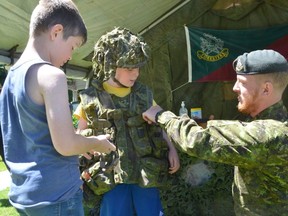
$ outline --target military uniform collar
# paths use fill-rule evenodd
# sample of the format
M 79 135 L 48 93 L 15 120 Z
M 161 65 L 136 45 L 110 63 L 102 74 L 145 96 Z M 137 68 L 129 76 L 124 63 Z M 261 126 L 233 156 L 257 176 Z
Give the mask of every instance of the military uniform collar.
M 288 115 L 286 107 L 284 105 L 282 100 L 277 103 L 267 108 L 261 112 L 256 116 L 255 116 L 253 120 L 264 119 L 272 119 L 282 121 L 287 121 Z

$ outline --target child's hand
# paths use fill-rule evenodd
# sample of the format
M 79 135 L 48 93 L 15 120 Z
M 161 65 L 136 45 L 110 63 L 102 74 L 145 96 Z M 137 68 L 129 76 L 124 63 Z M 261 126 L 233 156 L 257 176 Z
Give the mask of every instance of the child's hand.
M 172 174 L 176 172 L 177 172 L 180 167 L 180 161 L 178 155 L 178 154 L 175 148 L 171 148 L 170 150 L 169 148 L 169 153 L 168 157 L 170 165 L 169 169 L 169 173 Z

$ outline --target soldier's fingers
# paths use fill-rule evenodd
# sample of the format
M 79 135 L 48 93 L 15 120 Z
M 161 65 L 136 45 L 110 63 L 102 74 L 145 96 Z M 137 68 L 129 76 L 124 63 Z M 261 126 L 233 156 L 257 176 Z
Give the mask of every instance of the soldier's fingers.
M 94 151 L 93 154 L 95 156 L 99 156 L 101 153 L 97 151 Z
M 116 146 L 112 143 L 110 141 L 110 148 L 109 146 L 110 151 L 115 151 L 116 150 Z
M 86 158 L 90 160 L 92 157 L 87 153 L 85 153 L 82 155 Z

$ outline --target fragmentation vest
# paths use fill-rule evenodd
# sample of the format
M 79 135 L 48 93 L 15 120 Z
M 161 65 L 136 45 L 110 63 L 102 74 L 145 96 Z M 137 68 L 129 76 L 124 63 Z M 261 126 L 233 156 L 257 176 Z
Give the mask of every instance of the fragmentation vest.
M 137 184 L 144 187 L 159 187 L 164 185 L 168 176 L 168 146 L 163 137 L 162 131 L 159 126 L 147 124 L 142 117 L 142 113 L 148 109 L 153 103 L 153 96 L 151 90 L 143 84 L 136 82 L 132 88 L 130 94 L 124 97 L 117 97 L 108 93 L 103 89 L 102 84 L 95 80 L 92 82 L 92 86 L 80 93 L 81 103 L 86 115 L 88 128 L 82 132 L 82 135 L 89 136 L 110 133 L 112 142 L 117 146 L 117 151 L 107 155 L 94 156 L 93 160 L 88 160 L 83 157 L 80 158 L 80 167 L 82 174 L 82 179 L 95 194 L 100 195 L 111 189 L 117 184 L 125 183 L 132 184 Z

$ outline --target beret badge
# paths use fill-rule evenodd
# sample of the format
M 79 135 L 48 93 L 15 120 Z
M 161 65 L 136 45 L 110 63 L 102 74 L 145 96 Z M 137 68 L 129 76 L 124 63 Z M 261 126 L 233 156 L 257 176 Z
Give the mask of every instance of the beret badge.
M 241 61 L 240 60 L 239 58 L 236 65 L 236 71 L 238 72 L 239 71 L 243 71 L 244 67 Z

